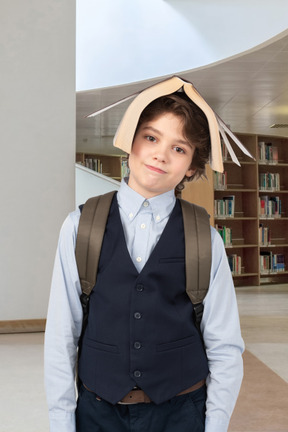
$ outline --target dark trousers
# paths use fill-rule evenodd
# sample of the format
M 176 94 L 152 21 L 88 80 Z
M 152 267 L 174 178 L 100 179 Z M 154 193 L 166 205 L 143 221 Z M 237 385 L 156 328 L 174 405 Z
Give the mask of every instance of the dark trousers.
M 206 386 L 187 394 L 175 397 L 170 400 L 159 405 L 152 403 L 143 403 L 127 405 L 123 405 L 119 404 L 113 405 L 103 400 L 99 400 L 94 393 L 88 391 L 82 386 L 79 393 L 76 414 L 76 428 L 77 432 L 204 432 L 206 392 Z

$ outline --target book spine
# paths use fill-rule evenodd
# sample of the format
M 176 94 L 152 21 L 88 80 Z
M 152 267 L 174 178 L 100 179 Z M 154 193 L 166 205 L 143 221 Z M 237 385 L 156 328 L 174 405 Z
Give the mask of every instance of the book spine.
M 242 273 L 242 258 L 236 254 L 230 254 L 232 255 L 228 255 L 228 261 L 230 269 L 233 275 L 241 275 Z
M 232 229 L 226 226 L 221 226 L 217 224 L 216 223 L 215 227 L 218 232 L 222 238 L 223 241 L 225 246 L 227 247 L 231 247 L 232 245 Z
M 277 218 L 281 217 L 281 201 L 279 197 L 277 196 L 270 197 L 268 196 L 262 196 L 260 197 L 259 198 L 259 214 L 260 218 Z
M 235 196 L 231 196 L 227 197 L 223 197 L 223 199 L 218 199 L 214 200 L 214 213 L 215 217 L 234 217 L 235 209 Z
M 222 173 L 216 172 L 214 170 L 214 186 L 215 190 L 226 190 L 227 188 L 227 172 Z
M 260 190 L 265 191 L 280 191 L 280 174 L 278 173 L 260 173 L 259 178 L 259 186 Z
M 285 271 L 285 258 L 284 254 L 273 254 L 272 252 L 266 251 L 262 251 L 264 252 L 260 252 L 260 273 L 263 274 L 273 274 Z
M 274 165 L 278 163 L 278 148 L 271 143 L 259 142 L 258 145 L 258 153 L 259 161 L 260 163 L 269 164 L 274 164 Z

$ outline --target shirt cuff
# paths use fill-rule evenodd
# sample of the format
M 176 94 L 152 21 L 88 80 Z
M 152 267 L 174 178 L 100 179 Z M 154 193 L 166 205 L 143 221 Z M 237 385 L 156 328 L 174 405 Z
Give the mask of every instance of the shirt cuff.
M 60 411 L 56 410 L 58 411 L 49 411 L 50 432 L 76 432 L 75 415 L 75 413 L 73 412 Z
M 205 426 L 205 432 L 227 432 L 229 424 L 229 421 L 225 421 L 224 419 L 219 419 L 211 417 L 206 417 Z

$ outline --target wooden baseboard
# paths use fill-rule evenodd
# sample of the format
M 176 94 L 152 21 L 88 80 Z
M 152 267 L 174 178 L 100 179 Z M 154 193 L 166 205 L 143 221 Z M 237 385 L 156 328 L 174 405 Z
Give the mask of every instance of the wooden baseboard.
M 45 330 L 46 320 L 44 319 L 33 319 L 29 320 L 16 320 L 4 321 L 0 321 L 0 334 L 15 333 L 25 333 L 40 332 L 44 332 Z

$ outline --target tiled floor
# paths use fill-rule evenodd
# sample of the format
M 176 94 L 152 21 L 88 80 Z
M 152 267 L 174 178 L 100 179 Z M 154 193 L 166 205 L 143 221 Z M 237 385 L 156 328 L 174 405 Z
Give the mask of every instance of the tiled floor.
M 230 425 L 229 432 L 288 432 L 288 285 L 279 285 L 257 288 L 237 288 L 237 294 L 242 331 L 246 346 L 244 357 L 245 374 L 240 394 Z
M 22 334 L 0 335 L 0 384 L 1 388 L 0 397 L 0 432 L 49 432 L 47 410 L 43 385 L 43 333 L 30 333 Z
M 243 335 L 246 345 L 246 351 L 244 356 L 245 376 L 238 401 L 231 421 L 229 432 L 288 432 L 288 285 L 246 288 L 237 288 L 237 294 Z M 0 381 L 1 385 L 0 400 L 0 432 L 48 432 L 48 421 L 43 382 L 43 333 L 0 335 Z

